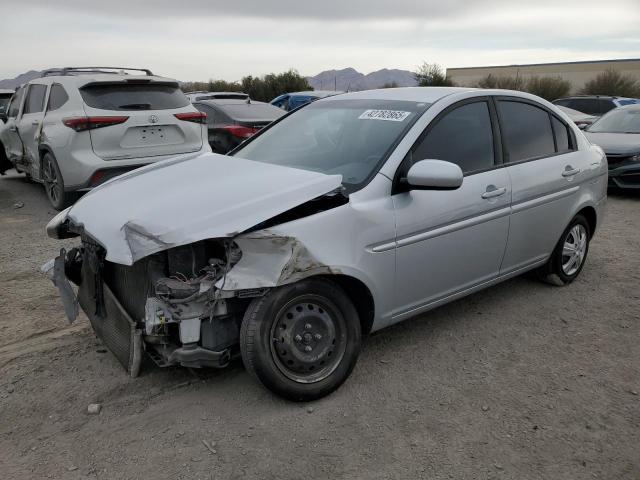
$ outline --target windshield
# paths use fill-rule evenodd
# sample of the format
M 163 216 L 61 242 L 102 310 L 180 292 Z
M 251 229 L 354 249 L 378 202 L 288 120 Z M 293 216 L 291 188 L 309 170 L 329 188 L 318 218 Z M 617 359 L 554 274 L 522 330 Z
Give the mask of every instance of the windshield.
M 617 109 L 608 113 L 588 128 L 588 132 L 617 133 L 640 133 L 640 109 L 636 108 L 632 108 L 630 109 Z
M 341 174 L 346 190 L 353 191 L 364 185 L 379 168 L 397 144 L 419 116 L 428 108 L 429 104 L 420 102 L 379 100 L 325 100 L 312 103 L 288 116 L 234 152 L 234 156 L 262 162 L 287 166 L 329 174 Z

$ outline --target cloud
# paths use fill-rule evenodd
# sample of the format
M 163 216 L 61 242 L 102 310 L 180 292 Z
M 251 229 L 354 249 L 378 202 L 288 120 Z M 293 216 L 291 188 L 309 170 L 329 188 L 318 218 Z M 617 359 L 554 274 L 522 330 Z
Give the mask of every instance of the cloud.
M 449 67 L 615 58 L 638 56 L 640 11 L 635 0 L 610 0 L 605 6 L 601 1 L 581 0 L 518 2 L 511 0 L 396 1 L 362 0 L 307 2 L 301 0 L 225 2 L 198 0 L 171 1 L 167 0 L 88 2 L 84 0 L 21 0 L 3 26 L 4 45 L 0 73 L 0 78 L 11 77 L 28 70 L 70 65 L 110 65 L 148 67 L 155 72 L 183 80 L 205 80 L 211 78 L 236 80 L 247 74 L 257 75 L 294 68 L 309 76 L 325 69 L 351 66 L 365 72 L 385 67 L 414 69 L 425 60 Z

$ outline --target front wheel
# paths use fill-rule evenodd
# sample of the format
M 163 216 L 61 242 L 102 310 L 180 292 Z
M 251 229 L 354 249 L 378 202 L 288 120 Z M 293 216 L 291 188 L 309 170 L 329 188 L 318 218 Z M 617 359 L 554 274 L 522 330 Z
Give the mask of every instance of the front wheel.
M 332 392 L 344 382 L 353 370 L 360 350 L 361 330 L 358 315 L 352 303 L 340 287 L 329 281 L 321 279 L 310 279 L 274 289 L 262 297 L 254 299 L 245 313 L 240 334 L 240 343 L 243 361 L 247 370 L 269 389 L 280 396 L 296 401 L 308 401 L 320 398 Z
M 585 218 L 581 215 L 577 215 L 572 221 L 563 233 L 560 239 L 547 263 L 538 270 L 538 274 L 540 278 L 548 283 L 559 286 L 567 285 L 577 278 L 583 267 L 588 253 L 589 245 L 591 234 L 589 224 Z
M 56 161 L 52 154 L 48 153 L 44 154 L 42 166 L 43 170 L 43 184 L 48 198 L 52 206 L 57 210 L 62 210 L 69 206 L 76 200 L 77 196 L 76 192 L 65 192 L 64 181 Z

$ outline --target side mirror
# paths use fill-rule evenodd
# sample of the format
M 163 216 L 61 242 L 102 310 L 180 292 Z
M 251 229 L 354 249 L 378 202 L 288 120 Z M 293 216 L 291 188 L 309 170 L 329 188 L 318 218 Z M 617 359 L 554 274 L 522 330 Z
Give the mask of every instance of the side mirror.
M 411 189 L 434 190 L 453 190 L 459 188 L 463 182 L 463 172 L 459 166 L 450 162 L 439 160 L 422 160 L 417 162 L 409 169 L 406 180 Z

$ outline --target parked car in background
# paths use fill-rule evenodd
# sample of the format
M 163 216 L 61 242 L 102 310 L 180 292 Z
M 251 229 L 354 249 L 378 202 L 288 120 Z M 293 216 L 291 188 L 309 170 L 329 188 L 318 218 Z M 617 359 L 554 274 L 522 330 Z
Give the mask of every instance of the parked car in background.
M 249 95 L 245 93 L 239 92 L 218 92 L 199 91 L 195 92 L 189 92 L 185 94 L 190 101 L 194 102 L 198 100 L 213 99 L 248 99 Z
M 0 116 L 5 115 L 9 102 L 11 98 L 15 92 L 15 90 L 5 89 L 0 89 Z M 2 122 L 1 118 L 0 122 Z
M 95 68 L 74 67 L 45 71 L 41 78 L 32 80 L 18 89 L 12 99 L 5 116 L 6 124 L 0 128 L 0 145 L 16 169 L 35 181 L 43 183 L 49 199 L 55 209 L 63 209 L 76 199 L 78 192 L 86 191 L 124 172 L 179 154 L 210 151 L 206 138 L 206 116 L 194 108 L 179 88 L 178 81 L 157 76 L 144 69 L 125 69 L 137 73 L 133 75 L 123 73 L 122 69 L 105 67 Z
M 283 116 L 286 112 L 267 103 L 252 101 L 248 96 L 239 98 L 223 96 L 217 97 L 205 96 L 194 102 L 194 107 L 207 115 L 208 141 L 213 151 L 217 153 L 227 153 L 248 138 L 273 121 Z
M 270 102 L 273 105 L 286 111 L 289 111 L 316 100 L 344 93 L 340 91 L 304 91 L 300 92 L 287 93 L 277 97 Z
M 607 156 L 609 172 L 609 186 L 624 189 L 640 189 L 640 105 L 628 105 L 611 111 L 587 128 L 584 133 L 590 142 L 601 147 Z
M 595 96 L 576 96 L 557 99 L 552 102 L 556 105 L 570 108 L 589 115 L 597 116 L 601 116 L 613 109 L 622 106 L 638 103 L 640 103 L 640 99 L 612 96 L 593 95 Z
M 566 285 L 577 278 L 586 262 L 590 240 L 601 221 L 607 190 L 607 165 L 602 149 L 589 143 L 577 127 L 550 103 L 524 92 L 443 87 L 366 90 L 319 100 L 284 117 L 228 155 L 204 154 L 146 166 L 144 174 L 128 173 L 94 190 L 48 224 L 47 231 L 54 238 L 81 236 L 78 248 L 62 253 L 43 268 L 51 274 L 72 322 L 79 311 L 69 279 L 79 286 L 79 302 L 99 336 L 134 377 L 139 371 L 144 351 L 160 366 L 225 367 L 239 350 L 247 370 L 273 392 L 293 400 L 313 400 L 333 392 L 349 375 L 357 362 L 362 336 L 533 269 L 554 285 Z
M 590 115 L 584 113 L 570 108 L 558 105 L 558 108 L 570 117 L 573 122 L 581 129 L 583 129 L 590 125 L 594 122 L 599 118 L 598 116 Z

